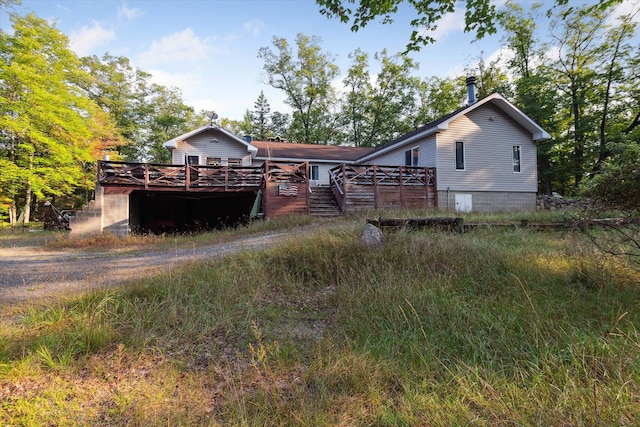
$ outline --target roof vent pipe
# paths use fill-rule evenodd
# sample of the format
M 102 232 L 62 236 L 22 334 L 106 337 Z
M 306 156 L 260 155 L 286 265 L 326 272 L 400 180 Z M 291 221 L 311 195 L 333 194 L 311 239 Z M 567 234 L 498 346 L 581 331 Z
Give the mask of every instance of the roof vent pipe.
M 468 97 L 468 105 L 472 105 L 476 103 L 475 87 L 475 83 L 476 79 L 474 76 L 471 76 L 466 78 L 466 82 Z

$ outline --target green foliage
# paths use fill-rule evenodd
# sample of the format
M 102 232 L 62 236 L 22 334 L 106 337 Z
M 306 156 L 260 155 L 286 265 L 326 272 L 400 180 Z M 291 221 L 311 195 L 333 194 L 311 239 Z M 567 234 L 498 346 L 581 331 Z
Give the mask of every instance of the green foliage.
M 254 109 L 251 114 L 252 136 L 260 140 L 265 140 L 269 137 L 271 132 L 269 128 L 270 116 L 270 106 L 263 91 L 261 91 L 259 96 L 254 105 Z
M 328 54 L 322 52 L 320 46 L 320 40 L 317 36 L 309 37 L 299 33 L 296 38 L 296 53 L 285 38 L 274 37 L 273 42 L 276 52 L 268 47 L 264 47 L 259 50 L 258 57 L 264 60 L 264 69 L 267 75 L 266 83 L 275 88 L 283 90 L 287 97 L 285 102 L 293 108 L 293 121 L 289 130 L 290 136 L 294 141 L 302 143 L 329 143 L 332 139 L 334 127 L 329 113 L 334 102 L 335 95 L 331 83 L 340 71 Z
M 393 23 L 392 17 L 404 1 L 402 0 L 371 1 L 354 2 L 359 3 L 354 10 L 349 6 L 352 1 L 330 0 L 315 0 L 321 6 L 320 13 L 330 18 L 338 17 L 341 22 L 350 25 L 352 31 L 356 32 L 372 21 L 382 17 L 383 24 Z M 411 26 L 415 28 L 410 35 L 407 51 L 419 50 L 422 45 L 436 42 L 428 31 L 436 29 L 439 21 L 455 10 L 456 2 L 452 0 L 406 0 L 408 4 L 414 9 L 415 17 L 411 22 Z M 489 0 L 466 0 L 465 31 L 474 31 L 478 38 L 495 33 L 496 12 L 495 7 Z
M 104 146 L 105 130 L 95 123 L 109 123 L 96 105 L 84 96 L 81 85 L 89 77 L 79 69 L 80 61 L 68 48 L 68 38 L 45 21 L 32 15 L 24 17 L 12 15 L 13 34 L 0 33 L 0 43 L 3 54 L 0 64 L 0 96 L 3 101 L 0 108 L 0 158 L 7 173 L 0 174 L 0 187 L 6 196 L 12 199 L 14 207 L 23 202 L 25 214 L 25 222 L 29 222 L 32 194 L 41 199 L 54 195 L 70 194 L 78 187 L 93 186 L 93 173 L 85 167 L 94 160 L 94 153 Z
M 640 167 L 640 145 L 633 142 L 618 144 L 612 148 L 614 156 L 602 165 L 602 169 L 590 180 L 583 184 L 582 193 L 586 196 L 591 197 L 596 204 L 605 209 L 618 209 L 637 216 L 640 212 Z
M 82 58 L 82 66 L 93 78 L 85 82 L 84 88 L 89 97 L 101 107 L 116 122 L 119 139 L 123 141 L 118 147 L 118 152 L 125 160 L 134 161 L 144 160 L 149 162 L 168 163 L 170 153 L 161 144 L 167 140 L 193 129 L 198 124 L 193 108 L 184 104 L 179 89 L 166 87 L 150 82 L 151 74 L 132 67 L 128 58 L 116 57 L 106 54 L 100 59 L 95 56 Z

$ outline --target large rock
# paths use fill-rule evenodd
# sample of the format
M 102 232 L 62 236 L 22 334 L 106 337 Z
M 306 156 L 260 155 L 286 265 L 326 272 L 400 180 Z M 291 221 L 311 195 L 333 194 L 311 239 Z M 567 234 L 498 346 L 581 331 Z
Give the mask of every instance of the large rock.
M 360 240 L 365 246 L 375 248 L 382 248 L 384 244 L 384 236 L 381 230 L 373 224 L 367 223 L 365 227 L 361 236 Z

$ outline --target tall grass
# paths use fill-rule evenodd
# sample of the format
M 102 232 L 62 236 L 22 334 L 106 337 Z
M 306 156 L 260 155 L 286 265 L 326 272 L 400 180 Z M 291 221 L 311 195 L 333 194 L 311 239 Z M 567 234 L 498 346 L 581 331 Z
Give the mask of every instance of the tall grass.
M 582 235 L 486 229 L 460 235 L 430 231 L 399 231 L 387 234 L 384 249 L 367 249 L 358 240 L 362 225 L 346 224 L 290 239 L 274 249 L 258 252 L 248 251 L 221 259 L 197 263 L 135 284 L 131 290 L 84 296 L 73 303 L 25 313 L 20 320 L 0 325 L 0 420 L 3 424 L 218 425 L 634 425 L 640 423 L 640 278 L 622 260 L 603 257 Z

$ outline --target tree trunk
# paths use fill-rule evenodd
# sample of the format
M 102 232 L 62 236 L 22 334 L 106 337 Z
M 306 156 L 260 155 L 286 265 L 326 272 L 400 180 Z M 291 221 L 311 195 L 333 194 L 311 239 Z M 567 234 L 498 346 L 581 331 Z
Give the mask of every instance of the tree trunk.
M 24 224 L 28 224 L 30 221 L 31 206 L 32 198 L 32 186 L 30 181 L 28 181 L 26 186 L 25 203 L 23 214 L 23 220 Z

